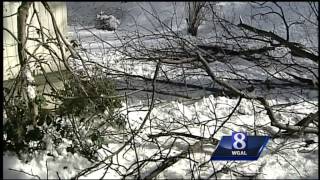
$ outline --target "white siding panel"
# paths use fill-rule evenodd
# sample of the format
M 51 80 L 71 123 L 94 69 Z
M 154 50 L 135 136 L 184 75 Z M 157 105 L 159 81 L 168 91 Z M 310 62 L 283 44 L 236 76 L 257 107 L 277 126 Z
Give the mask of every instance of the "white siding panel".
M 19 64 L 17 44 L 14 38 L 7 32 L 3 30 L 3 52 L 4 76 L 4 80 L 15 78 L 18 73 L 19 69 Z M 18 8 L 21 3 L 19 2 L 4 2 L 3 5 L 3 24 L 4 28 L 10 30 L 17 37 L 17 16 L 15 15 L 8 17 L 4 17 L 16 13 Z M 61 31 L 65 35 L 67 35 L 67 13 L 66 2 L 48 2 L 53 12 L 58 25 Z M 42 2 L 35 2 L 35 6 L 39 14 L 41 21 L 42 26 L 48 29 L 53 37 L 54 32 L 50 15 L 45 9 L 41 3 Z M 48 62 L 53 70 L 57 70 L 49 55 L 44 55 L 49 53 L 43 48 L 39 48 L 37 51 L 36 56 L 42 55 Z M 39 45 L 37 42 L 28 40 L 27 47 L 29 52 L 33 52 L 35 48 Z M 39 36 L 36 32 L 35 28 L 30 27 L 29 30 L 30 33 L 29 36 L 34 38 Z M 31 24 L 36 27 L 39 27 L 38 21 L 36 16 L 34 14 Z M 29 23 L 33 12 L 33 7 L 31 7 L 27 23 Z M 58 48 L 54 45 L 52 45 L 53 50 Z M 45 66 L 45 70 L 49 72 L 49 68 Z

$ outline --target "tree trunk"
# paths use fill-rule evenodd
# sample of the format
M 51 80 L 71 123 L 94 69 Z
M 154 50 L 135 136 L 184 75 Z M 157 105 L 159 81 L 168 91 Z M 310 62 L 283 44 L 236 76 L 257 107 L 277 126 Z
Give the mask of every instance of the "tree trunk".
M 193 36 L 197 36 L 198 28 L 203 20 L 204 16 L 203 9 L 205 5 L 205 2 L 188 2 L 186 3 L 187 13 L 187 18 L 186 18 L 188 29 L 187 28 L 188 33 L 192 35 Z
M 29 10 L 33 2 L 22 2 L 19 8 L 18 9 L 17 15 L 17 19 L 18 43 L 18 50 L 19 62 L 21 67 L 22 77 L 21 82 L 23 90 L 24 93 L 22 94 L 27 102 L 28 102 L 28 106 L 30 111 L 30 117 L 33 123 L 34 128 L 36 125 L 36 119 L 38 115 L 38 108 L 36 103 L 35 102 L 36 88 L 34 85 L 34 79 L 31 73 L 30 66 L 27 61 L 27 55 L 25 49 L 26 44 L 27 40 L 27 36 L 26 32 L 27 26 L 27 21 L 29 14 Z
M 188 27 L 188 33 L 192 35 L 193 36 L 197 36 L 198 27 L 192 26 L 193 27 Z
M 17 21 L 18 39 L 19 40 L 18 45 L 19 61 L 22 68 L 26 63 L 27 56 L 24 50 L 24 46 L 26 45 L 26 23 L 29 13 L 29 9 L 32 3 L 30 2 L 22 2 L 19 8 L 18 9 Z

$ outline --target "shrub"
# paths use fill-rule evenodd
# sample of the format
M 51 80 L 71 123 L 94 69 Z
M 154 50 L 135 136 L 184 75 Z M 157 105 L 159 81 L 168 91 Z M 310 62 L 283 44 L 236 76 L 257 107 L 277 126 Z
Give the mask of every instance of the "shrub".
M 120 22 L 117 18 L 112 15 L 107 15 L 103 12 L 101 12 L 101 13 L 97 15 L 95 25 L 96 28 L 99 29 L 105 30 L 112 31 L 116 30 L 120 24 Z
M 16 152 L 19 158 L 21 154 L 30 153 L 34 152 L 36 150 L 42 150 L 46 148 L 46 143 L 43 139 L 45 132 L 42 126 L 45 121 L 44 113 L 41 108 L 38 118 L 37 116 L 37 124 L 35 128 L 34 126 L 30 114 L 31 113 L 29 107 L 24 99 L 19 96 L 17 96 L 10 99 L 5 105 L 5 110 L 6 118 L 3 131 L 4 133 L 3 142 L 4 140 L 4 151 L 8 150 L 11 151 Z M 40 107 L 44 104 L 43 97 L 37 95 L 36 102 Z
M 89 81 L 85 80 L 78 81 L 71 79 L 65 84 L 65 88 L 59 91 L 54 96 L 61 101 L 61 105 L 56 109 L 52 110 L 42 109 L 41 107 L 46 104 L 46 99 L 39 94 L 36 98 L 36 102 L 40 108 L 36 126 L 34 126 L 29 114 L 31 113 L 25 100 L 20 97 L 11 98 L 5 105 L 6 122 L 4 125 L 4 150 L 14 151 L 21 160 L 23 155 L 29 155 L 37 150 L 45 150 L 48 142 L 46 137 L 50 136 L 53 141 L 54 146 L 57 150 L 64 138 L 73 141 L 72 145 L 66 148 L 67 152 L 78 152 L 82 154 L 90 160 L 95 159 L 95 153 L 102 145 L 107 143 L 101 135 L 102 131 L 111 125 L 115 128 L 122 128 L 126 125 L 124 116 L 117 112 L 116 110 L 121 107 L 121 99 L 116 97 L 116 93 L 114 83 L 110 80 L 106 78 L 93 78 Z M 88 116 L 96 116 L 101 118 L 96 118 L 89 122 L 83 122 Z M 86 126 L 81 130 L 78 126 Z M 72 123 L 75 119 L 79 122 Z M 102 114 L 105 116 L 100 116 Z
M 89 114 L 93 113 L 97 114 L 100 113 L 104 113 L 105 110 L 108 110 L 110 115 L 113 115 L 114 110 L 117 108 L 121 108 L 121 102 L 120 98 L 112 98 L 116 95 L 114 83 L 108 79 L 104 78 L 93 78 L 89 80 L 80 80 L 80 83 L 74 79 L 71 79 L 66 85 L 64 90 L 59 90 L 59 96 L 63 98 L 61 99 L 62 103 L 59 108 L 60 115 L 67 114 L 73 114 L 82 117 Z

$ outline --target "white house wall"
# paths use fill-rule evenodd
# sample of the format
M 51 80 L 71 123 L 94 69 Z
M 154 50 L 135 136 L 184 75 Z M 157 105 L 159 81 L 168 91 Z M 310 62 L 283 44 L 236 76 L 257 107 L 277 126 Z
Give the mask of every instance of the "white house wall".
M 3 52 L 4 76 L 4 80 L 12 79 L 18 74 L 19 70 L 19 63 L 17 43 L 13 37 L 7 32 L 3 29 Z M 5 17 L 16 13 L 21 2 L 3 2 L 3 16 L 6 18 L 3 18 L 3 27 L 9 29 L 17 38 L 17 14 L 9 17 Z M 67 13 L 66 2 L 48 2 L 54 14 L 57 23 L 62 33 L 62 34 L 66 35 L 67 29 Z M 35 9 L 39 12 L 39 16 L 42 26 L 48 29 L 51 35 L 54 37 L 54 32 L 52 23 L 50 15 L 48 11 L 46 11 L 41 2 L 35 2 Z M 41 47 L 37 50 L 36 57 L 41 56 L 49 65 L 44 66 L 44 69 L 48 72 L 55 71 L 59 68 L 64 68 L 61 62 L 56 61 L 56 63 L 53 62 L 51 57 L 46 49 Z M 34 16 L 31 23 L 30 22 L 33 10 L 33 6 L 31 6 L 27 22 L 34 26 L 39 27 L 38 21 L 36 16 Z M 34 41 L 28 40 L 26 46 L 29 52 L 33 52 L 38 43 Z M 36 38 L 41 37 L 36 33 L 35 28 L 29 28 L 29 37 Z M 50 47 L 57 50 L 59 52 L 55 45 L 51 45 Z M 36 73 L 40 73 L 35 67 L 31 67 L 34 68 Z M 31 63 L 35 59 L 30 59 Z M 55 65 L 60 64 L 57 66 Z

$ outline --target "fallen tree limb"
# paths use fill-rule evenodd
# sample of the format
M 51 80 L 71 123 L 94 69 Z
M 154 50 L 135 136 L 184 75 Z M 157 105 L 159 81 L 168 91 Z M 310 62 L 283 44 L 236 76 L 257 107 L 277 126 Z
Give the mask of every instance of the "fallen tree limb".
M 112 160 L 113 157 L 117 155 L 127 146 L 133 141 L 135 136 L 141 132 L 147 121 L 150 117 L 152 109 L 153 110 L 155 102 L 155 84 L 157 80 L 158 73 L 160 68 L 160 62 L 158 62 L 153 76 L 152 87 L 153 91 L 151 97 L 150 105 L 148 109 L 148 111 L 139 127 L 133 132 L 131 137 L 119 148 L 109 156 L 106 157 L 102 160 L 83 170 L 79 172 L 74 176 L 70 179 L 80 179 L 78 178 L 89 173 L 93 171 L 101 165 L 106 163 L 104 162 L 110 159 Z
M 316 121 L 318 122 L 319 120 L 319 111 L 315 112 L 317 113 L 311 113 L 309 114 L 301 120 L 294 125 L 294 126 L 301 127 L 302 130 L 308 126 L 311 122 Z M 289 131 L 284 131 L 284 132 L 280 134 L 280 136 L 287 135 L 291 135 L 295 132 Z
M 271 120 L 271 126 L 274 126 L 280 129 L 286 130 L 294 132 L 302 132 L 309 133 L 318 134 L 319 130 L 316 128 L 308 127 L 292 126 L 294 125 L 284 124 L 280 123 L 275 117 L 275 116 L 268 102 L 263 97 L 259 97 L 252 95 L 248 95 L 247 93 L 243 92 L 231 85 L 227 83 L 216 78 L 205 59 L 203 58 L 199 52 L 198 53 L 199 59 L 203 65 L 205 69 L 214 82 L 215 81 L 220 85 L 226 88 L 235 93 L 239 96 L 248 99 L 258 100 L 264 107 L 270 120 Z
M 149 138 L 155 138 L 165 136 L 181 136 L 189 138 L 191 138 L 199 140 L 210 140 L 210 138 L 207 138 L 203 137 L 190 134 L 183 133 L 179 132 L 168 132 L 164 133 L 152 134 L 148 135 Z
M 202 64 L 203 65 L 205 70 L 207 73 L 212 79 L 212 80 L 216 82 L 220 85 L 226 88 L 231 91 L 240 96 L 245 97 L 249 99 L 252 99 L 252 97 L 249 97 L 247 94 L 243 93 L 239 90 L 230 84 L 227 83 L 223 81 L 216 78 L 214 74 L 210 68 L 210 67 L 207 61 L 201 56 L 200 52 L 197 52 L 199 59 L 199 60 Z
M 173 96 L 179 97 L 187 99 L 192 99 L 192 97 L 190 96 L 185 95 L 176 93 L 177 92 L 172 92 L 172 93 L 170 92 L 157 90 L 147 89 L 143 88 L 145 89 L 133 88 L 116 88 L 117 91 L 130 90 L 138 91 L 138 90 L 146 92 L 148 92 L 152 93 L 154 91 L 155 93 L 164 95 Z
M 205 139 L 198 141 L 179 154 L 175 156 L 169 157 L 162 162 L 159 166 L 149 173 L 142 178 L 143 179 L 152 179 L 156 177 L 162 172 L 169 167 L 173 165 L 180 160 L 184 158 L 187 158 L 188 154 L 195 148 L 198 148 L 203 143 L 209 143 L 215 145 L 219 144 L 219 140 L 210 138 L 206 138 L 208 139 Z
M 295 56 L 307 58 L 317 63 L 319 62 L 319 55 L 316 55 L 304 49 L 302 45 L 298 43 L 290 42 L 286 40 L 274 33 L 270 31 L 267 31 L 256 28 L 243 23 L 239 23 L 238 26 L 255 33 L 261 36 L 268 37 L 274 40 L 279 42 L 282 45 L 289 48 L 292 52 L 292 55 Z
M 296 132 L 300 132 L 311 133 L 318 134 L 318 130 L 317 128 L 307 127 L 296 126 L 287 124 L 283 124 L 281 123 L 276 119 L 274 114 L 270 107 L 269 103 L 263 98 L 260 97 L 256 99 L 266 108 L 267 114 L 271 121 L 271 125 L 279 128 L 280 129 L 289 130 L 287 131 Z
M 204 50 L 208 51 L 208 50 L 212 51 L 213 54 L 222 53 L 226 55 L 233 55 L 235 56 L 244 55 L 261 54 L 275 49 L 275 47 L 264 47 L 257 49 L 240 50 L 238 51 L 230 49 L 225 48 L 220 46 L 204 45 L 198 45 L 198 47 Z
M 300 77 L 295 75 L 288 72 L 285 73 L 297 80 L 305 84 L 316 87 L 319 87 L 318 81 L 316 80 L 309 79 Z

